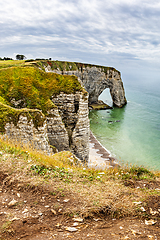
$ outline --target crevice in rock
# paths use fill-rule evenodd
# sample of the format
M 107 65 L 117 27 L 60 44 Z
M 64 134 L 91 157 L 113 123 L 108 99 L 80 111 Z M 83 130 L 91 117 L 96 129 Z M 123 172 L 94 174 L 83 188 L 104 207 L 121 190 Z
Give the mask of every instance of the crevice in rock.
M 79 108 L 79 100 L 78 102 L 75 98 L 74 102 L 75 112 L 77 115 Z
M 68 132 L 69 142 L 69 149 L 71 147 L 73 142 L 72 139 L 73 130 L 66 128 L 67 132 Z
M 69 148 L 71 148 L 73 144 L 73 142 L 72 138 L 73 132 L 76 126 L 79 116 L 78 112 L 79 110 L 79 101 L 80 97 L 79 94 L 75 94 L 74 97 L 71 97 L 64 95 L 65 96 L 61 95 L 60 97 L 54 98 L 51 100 L 57 105 L 59 113 L 59 114 L 61 117 L 63 124 L 64 122 L 65 128 L 68 134 L 69 144 Z M 67 101 L 65 100 L 68 99 Z

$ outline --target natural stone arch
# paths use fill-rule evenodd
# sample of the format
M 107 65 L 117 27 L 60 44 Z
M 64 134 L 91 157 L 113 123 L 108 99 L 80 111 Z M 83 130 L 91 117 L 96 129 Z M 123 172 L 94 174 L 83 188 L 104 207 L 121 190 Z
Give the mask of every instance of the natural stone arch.
M 98 100 L 99 101 L 104 101 L 107 105 L 112 106 L 113 106 L 113 101 L 110 93 L 110 89 L 109 88 L 105 88 L 107 89 L 104 89 L 102 93 L 99 95 Z
M 106 72 L 108 73 L 106 73 L 101 69 L 103 68 L 92 67 L 88 67 L 83 71 L 83 75 L 81 79 L 81 80 L 85 88 L 89 94 L 89 104 L 95 103 L 98 102 L 98 98 L 103 91 L 107 88 L 108 88 L 110 89 L 110 93 L 113 101 L 113 104 L 118 107 L 123 107 L 127 102 L 125 97 L 125 93 L 123 85 L 121 78 L 120 72 L 116 71 L 115 69 L 111 69 Z
M 64 69 L 63 71 L 58 68 L 53 70 L 50 66 L 45 67 L 45 70 L 48 72 L 52 71 L 53 72 L 60 74 L 72 75 L 76 75 L 81 83 L 89 94 L 89 104 L 96 103 L 98 103 L 98 98 L 101 93 L 107 88 L 111 89 L 110 90 L 110 92 L 113 102 L 113 104 L 118 107 L 122 107 L 127 103 L 125 95 L 125 93 L 121 76 L 120 72 L 115 69 L 116 68 L 92 65 L 79 63 L 73 63 L 75 64 L 77 69 L 75 70 L 68 70 Z

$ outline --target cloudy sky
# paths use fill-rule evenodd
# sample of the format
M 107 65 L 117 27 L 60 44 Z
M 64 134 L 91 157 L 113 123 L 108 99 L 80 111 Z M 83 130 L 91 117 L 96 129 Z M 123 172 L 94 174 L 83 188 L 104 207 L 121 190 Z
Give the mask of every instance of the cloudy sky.
M 54 60 L 63 60 L 83 62 L 115 67 L 122 72 L 122 77 L 127 81 L 134 81 L 141 78 L 144 82 L 152 78 L 152 81 L 160 79 L 160 0 L 64 0 L 50 0 L 46 1 L 42 0 L 0 0 L 0 57 L 11 57 L 15 59 L 16 54 L 24 54 L 28 59 L 33 58 L 47 58 L 51 57 Z

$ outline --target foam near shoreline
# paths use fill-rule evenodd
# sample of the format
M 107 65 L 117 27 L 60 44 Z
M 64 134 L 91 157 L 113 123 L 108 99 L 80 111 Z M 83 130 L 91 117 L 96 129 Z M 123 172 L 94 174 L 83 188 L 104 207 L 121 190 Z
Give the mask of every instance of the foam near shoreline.
M 119 165 L 114 157 L 112 157 L 110 152 L 98 141 L 91 131 L 90 130 L 89 148 L 89 156 L 88 167 L 91 168 L 103 169 L 119 167 Z

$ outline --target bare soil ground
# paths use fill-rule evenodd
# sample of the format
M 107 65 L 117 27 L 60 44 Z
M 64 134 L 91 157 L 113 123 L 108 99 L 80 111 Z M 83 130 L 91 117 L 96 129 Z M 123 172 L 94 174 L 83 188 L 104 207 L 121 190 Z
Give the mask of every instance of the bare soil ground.
M 1 170 L 0 175 L 0 238 L 2 240 L 6 240 L 10 239 L 15 240 L 20 239 L 24 240 L 71 239 L 117 239 L 160 239 L 160 222 L 159 218 L 160 210 L 160 196 L 150 196 L 145 204 L 145 213 L 147 213 L 147 218 L 134 216 L 118 218 L 113 218 L 109 213 L 109 209 L 102 208 L 98 211 L 93 211 L 86 214 L 82 211 L 83 205 L 83 199 L 77 195 L 66 190 L 63 194 L 59 191 L 55 191 L 55 187 L 47 183 L 43 183 L 39 185 L 32 183 L 27 177 L 23 177 L 23 180 L 18 180 L 14 174 L 9 174 Z M 126 181 L 123 183 L 133 188 L 146 184 L 142 181 Z M 159 182 L 154 182 L 148 183 L 148 187 L 154 188 L 160 187 Z M 79 209 L 79 215 L 77 215 L 77 210 L 74 216 L 74 209 Z

